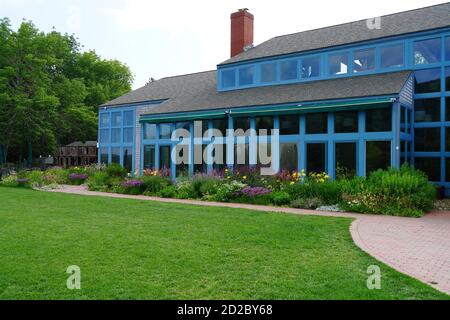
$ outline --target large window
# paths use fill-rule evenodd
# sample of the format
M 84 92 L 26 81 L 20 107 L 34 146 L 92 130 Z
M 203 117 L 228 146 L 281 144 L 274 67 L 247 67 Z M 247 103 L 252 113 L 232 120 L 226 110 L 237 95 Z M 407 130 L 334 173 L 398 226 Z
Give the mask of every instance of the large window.
M 264 116 L 266 117 L 257 117 L 255 118 L 256 124 L 256 131 L 257 135 L 271 135 L 271 130 L 273 130 L 274 126 L 274 121 L 273 117 L 269 116 Z
M 419 41 L 414 42 L 414 63 L 417 65 L 424 64 L 437 63 L 441 61 L 441 42 L 439 37 L 434 39 L 430 39 Z
M 306 114 L 306 133 L 309 134 L 314 134 L 327 133 L 328 131 L 328 114 L 326 113 L 312 113 L 310 114 Z
M 170 169 L 171 167 L 171 153 L 170 146 L 160 146 L 159 151 L 160 149 L 159 160 L 159 168 L 162 169 Z
M 100 143 L 104 144 L 105 143 L 109 143 L 110 141 L 110 129 L 100 129 Z
M 292 60 L 288 61 L 284 61 L 280 63 L 281 79 L 282 80 L 292 80 L 297 79 L 297 60 Z
M 338 133 L 349 133 L 358 132 L 358 111 L 340 111 L 334 113 L 334 122 L 335 132 Z
M 108 164 L 109 160 L 108 158 L 109 156 L 108 148 L 100 148 L 99 151 L 100 159 L 100 163 L 107 164 Z
M 154 169 L 155 167 L 155 146 L 153 145 L 147 145 L 145 146 L 144 147 L 144 159 L 143 168 L 146 169 Z
M 111 142 L 114 143 L 121 143 L 121 128 L 113 128 L 111 131 L 112 136 L 111 138 Z
M 441 88 L 441 81 L 440 68 L 436 68 L 434 69 L 429 69 L 417 71 L 415 73 L 415 93 L 423 93 L 440 92 Z
M 446 87 L 446 91 L 449 91 L 450 93 L 450 67 L 447 67 L 445 70 L 445 77 Z
M 194 145 L 194 173 L 207 173 L 207 162 L 204 157 L 205 155 L 205 151 L 207 147 L 207 144 L 203 144 L 201 145 L 198 144 Z
M 366 110 L 365 114 L 366 132 L 384 132 L 391 131 L 392 127 L 392 113 L 391 108 L 384 108 L 380 109 L 374 109 Z
M 335 162 L 336 170 L 336 178 L 348 177 L 352 177 L 356 176 L 357 164 L 357 150 L 356 143 L 352 142 L 345 142 L 341 143 L 336 143 L 335 147 L 336 151 L 336 164 Z
M 282 143 L 280 146 L 280 170 L 295 171 L 299 170 L 298 169 L 298 153 L 297 144 L 293 143 Z
M 306 149 L 307 155 L 306 160 L 307 172 L 309 173 L 313 172 L 317 173 L 326 172 L 326 147 L 325 143 L 308 143 Z
M 249 66 L 249 67 L 240 68 L 239 71 L 239 84 L 240 86 L 249 85 L 253 84 L 254 80 L 254 68 L 253 66 Z
M 280 135 L 298 135 L 299 133 L 299 115 L 295 114 L 293 115 L 289 115 L 281 116 L 279 117 L 280 129 Z
M 330 55 L 328 61 L 329 73 L 330 75 L 334 75 L 347 74 L 348 72 L 349 61 L 349 57 L 347 53 L 342 53 L 344 54 L 336 54 Z
M 249 145 L 247 144 L 235 144 L 234 147 L 235 148 L 234 153 L 234 164 L 236 168 L 248 167 L 249 165 Z
M 450 61 L 450 37 L 446 37 L 445 42 L 445 59 L 446 61 Z
M 124 126 L 134 126 L 134 112 L 132 111 L 125 111 L 124 114 Z
M 112 115 L 112 126 L 115 127 L 120 127 L 122 124 L 122 116 L 121 112 L 113 112 Z
M 354 73 L 370 71 L 375 69 L 375 49 L 366 49 L 364 50 L 359 50 L 354 52 L 353 63 L 353 69 Z
M 114 163 L 120 164 L 120 147 L 112 147 L 111 150 L 111 162 Z
M 438 126 L 437 128 L 418 128 L 414 129 L 415 133 L 415 152 L 440 152 L 441 133 L 440 135 L 441 130 Z
M 271 144 L 269 143 L 258 143 L 257 162 L 257 166 L 264 167 L 270 167 L 272 163 L 272 159 Z
M 387 46 L 381 48 L 381 68 L 389 68 L 402 67 L 404 64 L 404 45 L 402 44 L 396 44 Z
M 212 120 L 212 123 L 213 129 L 218 130 L 222 136 L 222 137 L 226 137 L 227 124 L 228 120 L 227 118 L 223 118 L 219 119 L 216 119 Z
M 222 71 L 222 86 L 223 88 L 227 88 L 234 87 L 236 84 L 235 70 L 234 69 L 232 70 Z
M 108 113 L 101 113 L 100 116 L 100 127 L 102 128 L 109 127 L 110 125 L 110 114 Z
M 134 131 L 132 127 L 128 128 L 124 128 L 123 131 L 123 143 L 133 143 L 133 131 Z
M 369 175 L 370 173 L 379 169 L 387 169 L 391 164 L 391 141 L 366 141 L 366 175 Z
M 276 81 L 277 71 L 277 64 L 275 63 L 266 63 L 261 65 L 261 82 L 265 83 L 270 82 L 272 82 Z
M 419 99 L 415 100 L 415 113 L 414 111 L 415 118 L 415 122 L 436 122 L 440 121 L 440 110 L 441 112 L 440 103 L 440 98 L 434 98 L 432 99 Z
M 234 127 L 235 135 L 238 136 L 249 135 L 250 123 L 250 118 L 248 117 L 237 117 L 239 118 L 234 118 Z
M 301 77 L 304 78 L 312 78 L 320 76 L 320 56 L 317 56 L 313 57 L 303 58 L 301 61 L 302 68 L 301 69 Z
M 132 169 L 133 149 L 130 147 L 124 147 L 123 150 L 123 167 L 129 172 L 133 171 L 132 170 Z
M 144 126 L 144 139 L 147 140 L 151 140 L 156 139 L 156 124 L 146 123 Z
M 183 145 L 179 144 L 175 146 L 176 157 L 175 161 L 176 165 L 176 176 L 179 177 L 185 177 L 189 176 L 189 145 Z
M 160 135 L 160 139 L 171 139 L 171 135 L 172 125 L 168 123 L 161 123 L 159 126 Z
M 415 157 L 414 162 L 414 167 L 418 170 L 423 171 L 428 177 L 429 181 L 438 182 L 441 180 L 440 175 L 441 175 L 441 171 L 440 158 L 436 157 Z
M 221 145 L 215 144 L 213 150 L 212 154 L 213 160 L 213 170 L 217 171 L 221 171 L 227 168 L 227 145 L 225 144 Z

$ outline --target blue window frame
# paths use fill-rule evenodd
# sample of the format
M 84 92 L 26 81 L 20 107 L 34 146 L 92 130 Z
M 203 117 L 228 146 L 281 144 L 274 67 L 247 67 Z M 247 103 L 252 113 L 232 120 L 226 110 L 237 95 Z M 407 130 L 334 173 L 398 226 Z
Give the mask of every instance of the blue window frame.
M 249 67 L 240 68 L 239 71 L 239 85 L 241 86 L 250 85 L 254 83 L 254 68 L 253 66 L 249 66 Z
M 277 64 L 275 63 L 265 63 L 261 65 L 261 82 L 264 83 L 273 82 L 277 80 Z
M 133 127 L 129 127 L 131 128 L 124 128 L 123 131 L 123 143 L 132 143 L 133 141 Z
M 120 147 L 112 147 L 111 150 L 111 163 L 115 163 L 119 164 L 121 163 L 120 158 L 121 158 L 120 153 Z
M 150 123 L 146 123 L 144 127 L 144 139 L 147 140 L 151 140 L 156 139 L 156 129 L 157 125 L 155 124 Z
M 123 150 L 123 167 L 129 172 L 131 172 L 133 167 L 133 148 L 131 147 L 124 147 Z
M 155 145 L 145 145 L 144 148 L 144 157 L 143 168 L 146 169 L 154 169 L 156 168 L 156 164 L 155 159 L 156 161 Z
M 134 112 L 132 111 L 125 111 L 124 114 L 124 126 L 132 126 L 134 125 L 134 121 L 133 116 L 134 118 Z
M 111 133 L 111 143 L 121 143 L 121 128 L 112 128 Z
M 234 69 L 230 70 L 228 70 L 222 71 L 222 87 L 224 88 L 228 88 L 235 87 L 236 85 L 236 70 Z
M 104 164 L 108 164 L 109 160 L 109 151 L 107 147 L 104 147 L 99 149 L 99 159 L 100 163 Z
M 100 114 L 100 126 L 101 128 L 105 128 L 110 126 L 110 114 L 108 113 L 104 113 Z
M 162 123 L 159 125 L 160 133 L 160 139 L 171 139 L 172 128 L 172 124 L 168 123 Z
M 100 133 L 99 137 L 100 141 L 99 142 L 103 144 L 111 143 L 110 142 L 110 130 L 109 128 L 107 129 L 100 129 Z
M 284 61 L 280 63 L 280 70 L 281 74 L 280 76 L 281 80 L 287 81 L 288 80 L 294 80 L 298 78 L 297 71 L 297 67 L 298 63 L 297 60 L 291 60 L 289 61 Z
M 112 127 L 120 127 L 122 124 L 122 112 L 113 112 L 112 115 Z
M 376 49 L 372 48 L 370 49 L 366 49 L 354 51 L 353 58 L 353 72 L 355 73 L 371 71 L 375 69 L 375 50 Z
M 441 92 L 441 68 L 435 68 L 433 69 L 428 69 L 417 71 L 415 73 L 415 93 L 424 93 Z
M 414 163 L 414 167 L 418 170 L 422 171 L 423 172 L 427 175 L 429 180 L 437 182 L 441 180 L 440 175 L 441 177 L 441 169 L 440 158 L 438 157 L 415 157 Z
M 320 56 L 313 56 L 315 57 L 311 57 L 303 58 L 301 61 L 301 78 L 307 79 L 308 78 L 314 78 L 320 76 Z
M 433 38 L 435 39 L 430 39 L 418 41 L 414 41 L 414 64 L 419 65 L 437 63 L 441 61 L 441 38 Z
M 381 48 L 381 68 L 391 68 L 402 67 L 404 64 L 404 44 L 402 43 L 397 43 L 399 44 L 388 45 Z
M 445 38 L 445 59 L 446 61 L 450 61 L 450 36 Z
M 347 74 L 349 71 L 349 54 L 347 53 L 339 53 L 337 54 L 333 54 L 329 56 L 328 63 L 328 73 L 331 75 L 338 75 Z
M 435 127 L 431 128 L 414 128 L 415 134 L 415 152 L 440 152 L 441 136 L 441 131 L 440 127 Z

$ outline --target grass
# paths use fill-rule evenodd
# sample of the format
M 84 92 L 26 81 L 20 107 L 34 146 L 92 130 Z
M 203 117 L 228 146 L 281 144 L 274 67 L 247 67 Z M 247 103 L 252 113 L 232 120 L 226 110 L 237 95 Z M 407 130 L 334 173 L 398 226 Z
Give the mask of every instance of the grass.
M 0 299 L 442 299 L 449 297 L 418 281 L 393 270 L 367 255 L 353 244 L 349 231 L 350 219 L 306 216 L 258 212 L 246 210 L 195 206 L 132 200 L 49 193 L 15 188 L 0 188 Z M 380 266 L 382 274 L 381 290 L 368 290 L 366 284 L 368 267 L 375 264 Z M 78 265 L 81 269 L 81 290 L 68 290 L 66 268 L 71 265 Z

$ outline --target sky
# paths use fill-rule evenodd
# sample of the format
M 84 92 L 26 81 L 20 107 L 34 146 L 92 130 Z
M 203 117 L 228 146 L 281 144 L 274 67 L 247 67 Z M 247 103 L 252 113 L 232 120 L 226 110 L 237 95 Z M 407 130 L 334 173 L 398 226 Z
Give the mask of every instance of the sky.
M 217 64 L 229 58 L 230 52 L 230 14 L 240 8 L 247 8 L 255 16 L 254 39 L 256 45 L 275 36 L 303 31 L 418 8 L 445 2 L 444 0 L 390 0 L 353 0 L 327 1 L 319 0 L 311 1 L 287 0 L 159 0 L 0 0 L 0 17 L 8 17 L 11 21 L 13 28 L 17 29 L 23 19 L 32 20 L 39 29 L 48 32 L 54 27 L 57 31 L 76 35 L 85 50 L 94 50 L 104 59 L 117 59 L 129 66 L 134 76 L 133 89 L 141 87 L 152 77 L 156 79 L 176 75 L 216 69 Z

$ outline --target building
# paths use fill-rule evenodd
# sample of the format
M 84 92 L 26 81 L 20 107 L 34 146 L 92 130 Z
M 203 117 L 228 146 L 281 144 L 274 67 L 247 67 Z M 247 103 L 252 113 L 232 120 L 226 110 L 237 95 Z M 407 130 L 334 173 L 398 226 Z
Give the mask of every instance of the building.
M 70 144 L 63 146 L 59 148 L 58 154 L 55 158 L 56 164 L 64 167 L 73 166 L 81 166 L 93 164 L 98 162 L 97 155 L 97 141 L 87 141 L 85 142 L 77 141 Z
M 245 8 L 231 15 L 231 58 L 217 65 L 216 70 L 161 79 L 100 106 L 99 127 L 99 162 L 119 162 L 131 171 L 141 172 L 146 168 L 170 168 L 173 176 L 200 171 L 207 172 L 227 166 L 232 167 L 238 158 L 244 158 L 244 165 L 260 165 L 257 142 L 273 143 L 274 136 L 261 135 L 259 129 L 279 129 L 279 145 L 271 150 L 273 158 L 280 163 L 280 169 L 316 171 L 325 171 L 334 178 L 343 172 L 363 176 L 378 168 L 397 167 L 406 162 L 413 164 L 427 173 L 431 181 L 450 187 L 450 2 L 439 5 L 303 32 L 276 37 L 253 47 L 253 16 Z M 198 137 L 182 140 L 186 146 L 188 163 L 177 165 L 173 155 L 179 155 L 180 139 L 171 139 L 171 133 L 178 128 L 187 129 L 192 135 L 201 123 L 201 134 L 207 128 L 217 128 L 224 137 Z M 196 149 L 211 150 L 212 146 L 224 146 L 225 165 L 197 158 Z M 238 128 L 258 130 L 239 138 L 231 131 Z M 212 151 L 205 159 L 209 160 L 216 155 Z

